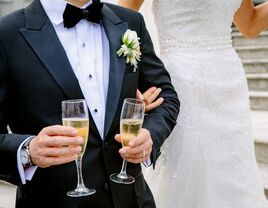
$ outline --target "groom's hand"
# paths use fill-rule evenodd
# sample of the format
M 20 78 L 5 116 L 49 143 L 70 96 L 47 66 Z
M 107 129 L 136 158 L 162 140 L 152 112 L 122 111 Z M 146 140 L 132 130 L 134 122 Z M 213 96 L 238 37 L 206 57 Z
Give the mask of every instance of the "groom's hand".
M 40 133 L 31 141 L 29 146 L 30 154 L 33 163 L 39 167 L 44 168 L 55 165 L 64 164 L 72 161 L 76 159 L 78 155 L 77 155 L 82 149 L 80 145 L 84 142 L 83 138 L 78 136 L 78 131 L 74 128 L 57 125 L 48 127 L 42 129 Z
M 124 147 L 119 150 L 121 157 L 127 159 L 128 162 L 135 163 L 135 164 L 142 163 L 148 160 L 150 157 L 152 151 L 152 147 L 153 143 L 150 133 L 147 129 L 142 128 L 138 136 L 130 141 L 128 147 Z M 121 139 L 120 134 L 117 134 L 115 137 L 116 141 L 120 142 L 121 144 Z

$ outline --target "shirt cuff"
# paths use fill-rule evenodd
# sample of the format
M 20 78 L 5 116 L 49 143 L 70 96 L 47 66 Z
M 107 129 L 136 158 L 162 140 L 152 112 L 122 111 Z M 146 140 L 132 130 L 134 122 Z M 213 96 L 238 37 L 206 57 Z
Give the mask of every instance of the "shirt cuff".
M 146 168 L 152 165 L 152 162 L 150 158 L 144 162 L 143 163 L 143 164 Z
M 21 149 L 24 143 L 30 139 L 31 139 L 35 136 L 31 136 L 27 138 L 26 138 L 19 147 L 17 151 L 17 165 L 18 169 L 22 184 L 26 184 L 26 180 L 28 181 L 32 181 L 31 180 L 37 168 L 37 166 L 31 166 L 27 168 L 24 168 L 21 161 L 20 154 Z

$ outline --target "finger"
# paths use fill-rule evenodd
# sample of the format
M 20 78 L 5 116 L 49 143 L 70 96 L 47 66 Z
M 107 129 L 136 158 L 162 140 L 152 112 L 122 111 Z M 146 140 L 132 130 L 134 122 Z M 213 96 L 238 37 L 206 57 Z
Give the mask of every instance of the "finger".
M 151 154 L 152 148 L 153 147 L 150 147 L 146 149 L 139 152 L 140 153 L 132 154 L 124 154 L 123 156 L 128 159 L 138 159 L 142 158 L 147 157 Z
M 119 151 L 120 154 L 123 154 L 127 156 L 132 155 L 139 154 L 139 158 L 141 156 L 140 154 L 145 150 L 150 148 L 151 146 L 152 148 L 152 141 L 150 140 L 148 140 L 143 143 L 137 146 L 131 147 L 130 146 L 121 148 Z
M 42 155 L 46 157 L 59 157 L 68 155 L 77 154 L 81 152 L 82 151 L 82 147 L 80 146 L 70 146 L 72 147 L 68 146 L 70 147 L 53 148 L 44 148 L 42 152 Z
M 158 97 L 162 90 L 161 88 L 157 88 L 148 98 L 146 103 L 150 104 L 151 103 L 154 101 L 156 101 L 154 100 Z
M 137 99 L 141 100 L 145 99 L 144 98 L 141 92 L 137 89 L 136 96 Z
M 136 154 L 146 149 L 151 146 L 152 142 L 150 137 L 148 133 L 143 133 L 144 134 L 137 136 L 139 137 L 134 138 L 129 142 L 129 146 L 123 147 L 119 150 L 119 153 L 124 155 L 127 154 Z M 122 142 L 120 140 L 121 137 L 120 136 L 118 137 L 116 136 L 118 142 Z M 148 130 L 144 131 L 146 132 Z
M 52 147 L 72 146 L 76 146 L 81 145 L 84 143 L 84 139 L 83 138 L 78 136 L 79 137 L 74 137 L 58 136 L 54 136 L 52 137 L 48 137 L 44 140 L 42 142 L 43 146 Z
M 76 158 L 77 160 L 78 155 L 76 154 L 70 154 L 72 155 L 67 155 L 63 157 L 48 157 L 44 160 L 46 160 L 45 163 L 49 166 L 59 165 L 71 162 L 75 160 Z
M 145 157 L 145 158 L 134 159 L 128 158 L 130 159 L 127 158 L 126 160 L 131 163 L 137 164 L 141 163 L 145 163 L 144 162 L 149 160 L 149 157 Z
M 148 130 L 143 128 L 142 128 L 139 133 L 137 137 L 134 138 L 129 142 L 129 146 L 132 147 L 138 146 L 142 144 L 148 140 L 149 138 L 150 140 L 150 134 Z
M 148 105 L 146 105 L 145 110 L 145 112 L 151 111 L 153 109 L 159 106 L 163 103 L 164 99 L 162 98 L 163 97 L 159 98 L 154 102 Z
M 123 148 L 120 150 L 118 151 L 122 154 L 132 155 L 135 154 L 139 154 L 145 150 L 152 148 L 153 144 L 153 142 L 150 136 L 147 136 L 146 138 L 139 140 L 142 142 L 136 143 L 135 144 L 135 145 L 130 146 Z
M 120 134 L 116 134 L 115 137 L 114 137 L 117 142 L 121 143 L 121 138 Z
M 50 136 L 59 135 L 64 136 L 68 136 L 73 137 L 71 136 L 76 136 L 78 135 L 78 131 L 75 128 L 71 127 L 64 126 L 58 125 L 53 125 L 55 126 L 50 126 L 43 129 L 41 132 L 46 134 Z
M 122 151 L 119 150 L 120 153 L 122 154 L 126 154 L 127 156 L 130 155 L 139 154 L 139 156 L 141 152 L 149 147 L 149 142 L 145 142 L 140 145 L 133 147 L 126 147 L 124 152 L 124 150 Z
M 149 98 L 157 89 L 156 87 L 152 87 L 150 88 L 143 93 L 144 100 L 147 104 L 147 101 Z

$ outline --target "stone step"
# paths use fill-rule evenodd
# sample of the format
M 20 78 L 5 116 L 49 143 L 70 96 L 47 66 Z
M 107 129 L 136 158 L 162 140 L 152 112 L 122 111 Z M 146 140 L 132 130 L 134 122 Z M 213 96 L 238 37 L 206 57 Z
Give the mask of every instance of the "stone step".
M 268 91 L 268 73 L 264 73 L 260 74 L 261 73 L 258 73 L 254 74 L 248 74 L 246 75 L 248 83 L 248 86 L 249 90 L 256 91 Z
M 259 138 L 260 139 L 256 138 L 254 139 L 255 145 L 255 150 L 256 158 L 258 163 L 264 163 L 268 165 L 268 137 L 263 139 Z
M 268 73 L 268 57 L 265 59 L 243 59 L 242 62 L 246 73 L 250 74 L 253 73 Z
M 256 5 L 266 2 L 268 0 L 255 0 L 253 1 L 255 5 Z
M 0 181 L 0 208 L 13 208 L 15 207 L 16 191 L 16 186 L 10 184 L 3 181 Z
M 259 163 L 258 164 L 258 165 L 260 169 L 260 171 L 262 178 L 264 186 L 264 190 L 267 200 L 268 198 L 268 166 L 267 164 Z
M 250 101 L 251 109 L 254 110 L 267 110 L 268 112 L 268 92 L 266 91 L 250 91 L 249 93 L 250 97 Z
M 268 45 L 268 31 L 265 31 L 261 33 L 258 37 L 252 39 L 248 38 L 247 38 L 240 33 L 241 32 L 236 31 L 232 33 L 233 45 L 234 47 L 239 46 L 254 46 L 258 45 L 260 46 L 264 45 Z
M 253 136 L 255 143 L 255 148 L 256 158 L 259 163 L 264 163 L 268 165 L 268 111 L 251 111 L 252 123 Z
M 256 159 L 261 172 L 262 177 L 264 185 L 266 196 L 268 200 L 268 127 L 268 111 L 251 111 L 252 124 L 253 136 L 255 145 L 255 149 Z
M 259 45 L 247 46 L 236 46 L 235 49 L 241 59 L 253 59 L 251 58 L 258 59 L 266 59 L 268 56 L 268 43 L 267 45 L 257 46 Z

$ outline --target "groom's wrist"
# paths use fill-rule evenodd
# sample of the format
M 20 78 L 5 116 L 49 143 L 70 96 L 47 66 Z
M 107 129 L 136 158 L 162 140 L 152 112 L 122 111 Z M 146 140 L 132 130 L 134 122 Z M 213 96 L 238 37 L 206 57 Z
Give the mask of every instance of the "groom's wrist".
M 27 168 L 34 165 L 34 163 L 32 161 L 30 151 L 30 143 L 34 137 L 29 137 L 31 138 L 27 138 L 25 142 L 23 144 L 20 150 L 20 156 L 21 162 L 24 168 Z

